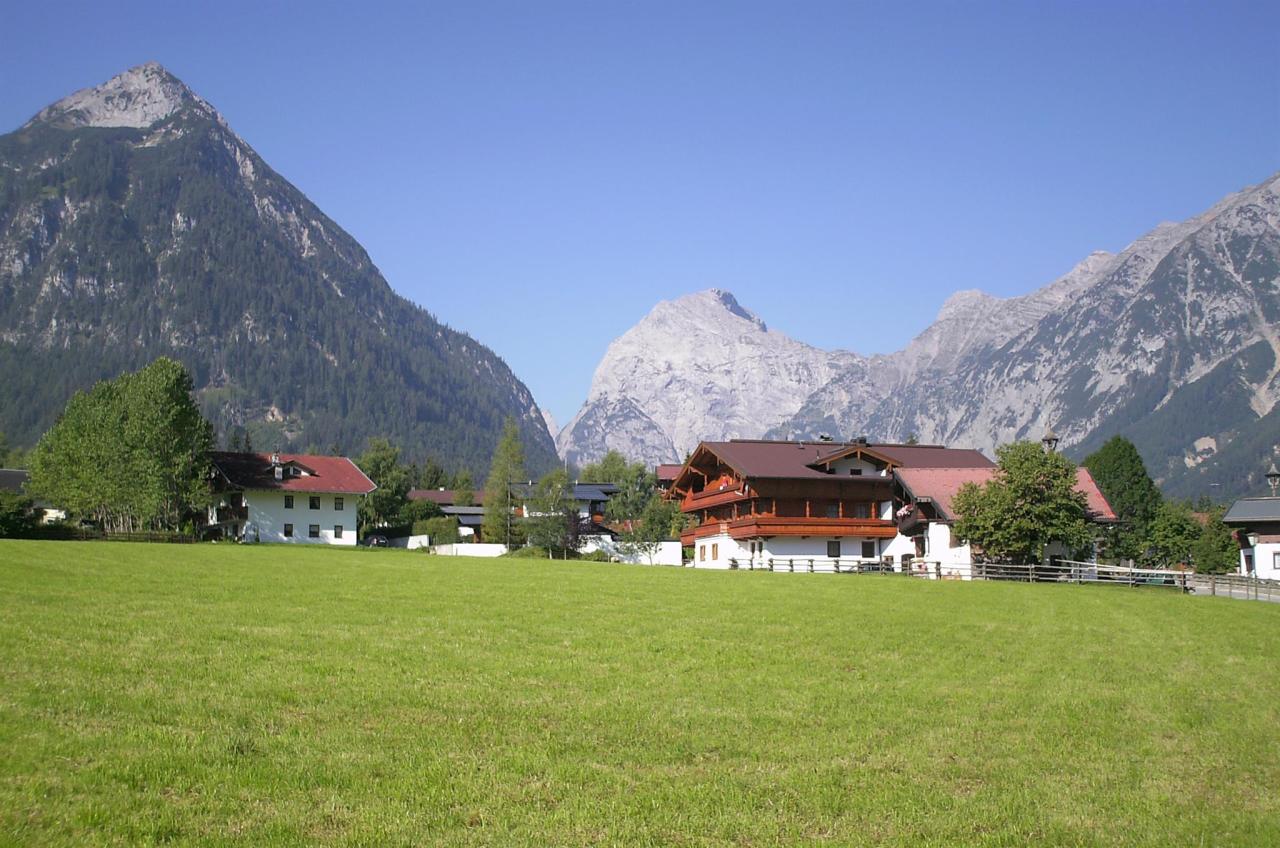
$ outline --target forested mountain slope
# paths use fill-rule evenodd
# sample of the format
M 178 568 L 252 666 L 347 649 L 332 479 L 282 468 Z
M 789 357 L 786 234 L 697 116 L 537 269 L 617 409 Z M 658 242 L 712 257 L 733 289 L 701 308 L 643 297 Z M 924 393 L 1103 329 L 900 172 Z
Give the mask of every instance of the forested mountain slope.
M 30 444 L 48 427 L 73 391 L 169 354 L 191 369 L 203 408 L 221 433 L 247 426 L 258 447 L 358 451 L 369 437 L 385 434 L 403 446 L 409 458 L 434 454 L 448 465 L 483 474 L 506 417 L 515 416 L 534 470 L 554 464 L 554 446 L 529 391 L 495 353 L 394 293 L 361 246 L 259 157 L 212 107 L 157 64 L 147 64 L 49 106 L 16 132 L 0 137 L 0 429 L 15 443 Z

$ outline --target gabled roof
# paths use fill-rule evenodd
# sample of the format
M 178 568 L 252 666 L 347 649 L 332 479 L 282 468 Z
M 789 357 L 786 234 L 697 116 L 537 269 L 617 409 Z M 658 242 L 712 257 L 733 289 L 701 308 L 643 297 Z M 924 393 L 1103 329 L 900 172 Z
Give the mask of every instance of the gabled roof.
M 29 472 L 21 469 L 0 469 L 0 491 L 6 491 L 18 494 L 23 494 L 27 482 L 29 478 Z
M 376 485 L 347 457 L 291 454 L 277 454 L 282 466 L 295 465 L 311 473 L 292 476 L 286 473 L 281 480 L 275 479 L 270 453 L 248 453 L 214 452 L 211 456 L 213 465 L 231 487 L 248 490 L 276 490 L 290 492 L 352 494 L 366 494 L 376 489 Z
M 984 484 L 995 476 L 996 468 L 992 466 L 984 468 L 900 468 L 895 473 L 895 477 L 911 497 L 918 499 L 927 498 L 931 500 L 940 519 L 946 521 L 954 520 L 953 499 L 965 483 Z M 1086 509 L 1090 520 L 1100 522 L 1113 522 L 1119 520 L 1086 467 L 1077 467 L 1075 490 L 1083 493 L 1086 498 Z
M 659 482 L 672 482 L 677 478 L 683 466 L 682 464 L 658 464 L 655 470 L 656 477 Z
M 1232 524 L 1255 523 L 1280 522 L 1280 498 L 1274 497 L 1260 497 L 1258 498 L 1243 498 L 1238 500 L 1232 505 L 1223 518 L 1224 523 Z
M 989 468 L 995 465 L 978 450 L 956 449 L 933 445 L 901 445 L 893 444 L 750 440 L 732 440 L 723 442 L 702 442 L 691 458 L 691 462 L 704 451 L 710 452 L 745 478 L 763 478 L 829 480 L 832 475 L 818 467 L 859 451 L 900 466 L 926 465 L 930 467 L 963 468 Z

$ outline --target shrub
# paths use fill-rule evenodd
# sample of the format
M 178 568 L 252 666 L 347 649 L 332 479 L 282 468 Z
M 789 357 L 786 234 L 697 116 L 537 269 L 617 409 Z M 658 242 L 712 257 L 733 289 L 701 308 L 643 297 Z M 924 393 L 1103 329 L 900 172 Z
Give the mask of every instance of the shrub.
M 453 544 L 458 542 L 459 538 L 457 519 L 451 516 L 441 515 L 435 517 L 418 520 L 413 523 L 412 532 L 415 536 L 425 535 L 429 537 L 431 544 Z

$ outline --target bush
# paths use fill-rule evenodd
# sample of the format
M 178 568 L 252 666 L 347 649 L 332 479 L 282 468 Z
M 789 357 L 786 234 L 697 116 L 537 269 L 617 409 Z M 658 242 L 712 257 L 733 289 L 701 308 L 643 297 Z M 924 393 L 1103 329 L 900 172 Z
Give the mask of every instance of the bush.
M 544 548 L 536 546 L 526 546 L 511 550 L 500 556 L 512 558 L 533 558 L 548 559 L 548 551 Z
M 453 544 L 458 542 L 459 538 L 457 519 L 451 516 L 442 515 L 419 520 L 414 522 L 412 528 L 412 534 L 416 536 L 427 535 L 432 545 L 441 544 Z
M 11 492 L 0 492 L 0 537 L 24 537 L 30 535 L 38 523 L 31 499 Z
M 579 558 L 583 560 L 599 562 L 611 562 L 612 560 L 609 554 L 601 550 L 595 550 L 589 553 L 581 555 Z

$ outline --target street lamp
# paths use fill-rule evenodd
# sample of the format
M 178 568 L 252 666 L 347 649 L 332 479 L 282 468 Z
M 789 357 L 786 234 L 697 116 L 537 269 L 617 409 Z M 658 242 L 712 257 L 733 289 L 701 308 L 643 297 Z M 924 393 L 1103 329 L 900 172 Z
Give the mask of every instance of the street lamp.
M 1040 440 L 1045 449 L 1046 453 L 1055 453 L 1059 441 L 1059 437 L 1049 426 Z
M 1265 475 L 1265 477 L 1270 487 L 1272 497 L 1277 497 L 1277 487 L 1280 486 L 1280 472 L 1273 461 Z

